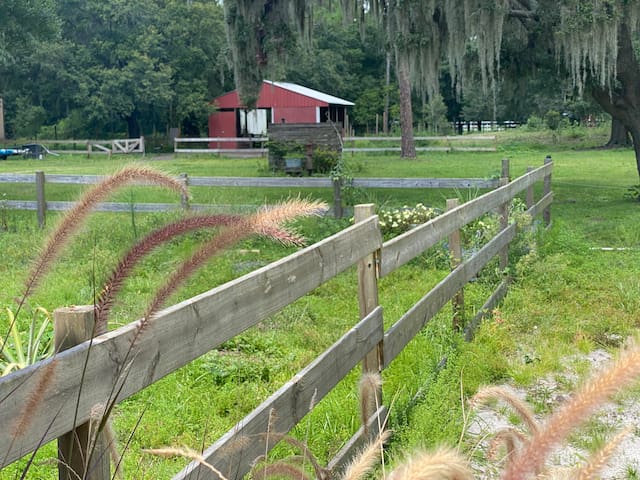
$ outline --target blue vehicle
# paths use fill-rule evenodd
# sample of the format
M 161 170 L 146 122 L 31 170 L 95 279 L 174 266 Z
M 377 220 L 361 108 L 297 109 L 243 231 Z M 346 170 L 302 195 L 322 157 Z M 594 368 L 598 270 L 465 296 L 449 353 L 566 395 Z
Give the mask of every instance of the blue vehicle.
M 9 156 L 16 155 L 22 155 L 24 152 L 24 150 L 17 148 L 0 148 L 0 159 L 4 160 L 5 159 Z

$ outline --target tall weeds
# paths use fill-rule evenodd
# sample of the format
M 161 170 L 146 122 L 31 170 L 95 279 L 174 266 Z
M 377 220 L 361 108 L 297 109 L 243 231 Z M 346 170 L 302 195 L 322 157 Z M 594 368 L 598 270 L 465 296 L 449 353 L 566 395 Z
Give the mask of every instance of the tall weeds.
M 182 195 L 188 195 L 188 191 L 182 182 L 150 167 L 136 166 L 129 166 L 108 177 L 85 192 L 76 203 L 74 207 L 66 213 L 58 224 L 48 236 L 43 249 L 34 264 L 24 286 L 23 297 L 26 298 L 31 294 L 73 234 L 80 229 L 88 215 L 96 205 L 117 189 L 125 185 L 136 182 L 158 185 L 171 189 Z
M 18 307 L 0 347 L 0 352 L 4 351 L 8 336 L 26 300 L 34 291 L 72 236 L 81 228 L 92 209 L 117 189 L 125 185 L 135 182 L 151 184 L 166 187 L 179 193 L 183 196 L 188 196 L 188 191 L 183 183 L 176 179 L 152 168 L 141 166 L 127 166 L 120 171 L 106 178 L 86 191 L 75 204 L 61 219 L 57 225 L 48 236 L 42 249 L 33 264 L 24 284 L 22 295 L 18 301 Z

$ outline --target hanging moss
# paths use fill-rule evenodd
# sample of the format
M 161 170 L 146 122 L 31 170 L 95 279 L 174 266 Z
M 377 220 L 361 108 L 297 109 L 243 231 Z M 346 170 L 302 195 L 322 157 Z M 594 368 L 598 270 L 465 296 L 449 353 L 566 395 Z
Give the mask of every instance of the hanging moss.
M 592 76 L 602 87 L 610 87 L 612 82 L 616 75 L 616 65 L 618 46 L 618 32 L 623 21 L 627 24 L 632 34 L 637 34 L 639 30 L 640 8 L 640 2 L 632 1 L 572 0 L 564 5 L 561 9 L 561 27 L 556 36 L 558 48 L 557 53 L 563 56 L 564 63 L 568 66 L 571 73 L 574 85 L 582 95 L 588 74 Z
M 287 51 L 291 50 L 299 38 L 309 39 L 310 33 L 311 0 L 224 0 L 224 7 L 228 42 L 230 46 L 234 70 L 235 81 L 241 101 L 249 107 L 255 106 L 264 77 L 270 76 L 275 80 L 279 80 L 278 66 L 284 62 L 270 62 L 272 57 L 284 57 Z

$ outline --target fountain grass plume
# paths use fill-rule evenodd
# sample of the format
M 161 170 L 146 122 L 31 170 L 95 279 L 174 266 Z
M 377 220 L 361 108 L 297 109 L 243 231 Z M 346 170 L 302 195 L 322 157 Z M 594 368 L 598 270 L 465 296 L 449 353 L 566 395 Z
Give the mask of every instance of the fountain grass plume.
M 618 359 L 608 368 L 600 372 L 575 393 L 573 397 L 552 414 L 540 431 L 532 437 L 531 441 L 522 448 L 508 465 L 503 475 L 503 480 L 522 480 L 533 477 L 536 472 L 541 470 L 546 459 L 551 450 L 565 440 L 571 431 L 588 419 L 593 412 L 605 403 L 615 394 L 638 378 L 640 374 L 640 348 L 637 341 L 632 343 L 622 351 Z
M 193 460 L 204 466 L 218 476 L 222 480 L 227 480 L 223 474 L 213 466 L 207 462 L 203 456 L 198 452 L 188 448 L 160 448 L 158 449 L 143 449 L 142 452 L 166 458 L 177 457 L 177 456 Z
M 295 239 L 301 239 L 296 234 L 282 227 L 283 223 L 299 217 L 319 214 L 327 206 L 322 202 L 296 199 L 265 208 L 257 213 L 241 219 L 232 225 L 222 229 L 215 237 L 204 245 L 179 267 L 176 271 L 158 291 L 150 303 L 141 322 L 140 331 L 144 328 L 151 317 L 157 312 L 170 296 L 174 292 L 199 268 L 203 265 L 213 256 L 241 240 L 255 234 L 269 236 L 274 239 L 286 242 Z
M 460 456 L 456 451 L 448 448 L 441 447 L 434 452 L 419 452 L 414 454 L 411 458 L 394 469 L 387 478 L 389 480 L 472 480 L 473 477 L 467 461 Z
M 376 436 L 375 440 L 365 447 L 349 464 L 342 475 L 341 480 L 358 480 L 363 478 L 370 473 L 375 465 L 383 455 L 383 448 L 391 434 L 391 430 L 383 430 L 380 434 Z
M 34 383 L 34 389 L 29 395 L 25 404 L 10 430 L 10 434 L 14 441 L 27 433 L 32 422 L 36 417 L 35 413 L 41 403 L 42 399 L 56 377 L 57 361 L 55 357 L 36 370 L 37 379 Z
M 532 435 L 538 433 L 540 429 L 538 422 L 535 418 L 533 413 L 529 407 L 510 390 L 504 387 L 498 386 L 487 386 L 480 389 L 472 398 L 470 402 L 473 407 L 493 400 L 500 400 L 506 403 L 518 416 L 525 424 Z
M 610 458 L 613 453 L 618 447 L 624 439 L 634 428 L 632 425 L 619 432 L 603 447 L 592 455 L 589 459 L 588 463 L 572 476 L 577 480 L 598 480 L 600 472 Z
M 153 250 L 174 238 L 188 232 L 205 228 L 213 228 L 232 225 L 240 221 L 242 217 L 235 215 L 200 215 L 186 218 L 157 229 L 135 244 L 125 255 L 111 273 L 97 299 L 96 304 L 96 327 L 105 327 L 114 299 L 121 289 L 124 282 L 141 259 Z
M 277 462 L 279 463 L 264 465 L 252 472 L 252 478 L 256 479 L 279 478 L 288 478 L 294 480 L 312 480 L 310 476 L 299 467 L 283 462 Z
M 363 374 L 359 383 L 359 392 L 360 404 L 361 422 L 364 427 L 366 433 L 368 433 L 368 424 L 369 420 L 380 407 L 380 403 L 379 392 L 381 391 L 382 383 L 382 379 L 379 373 L 368 372 Z
M 255 435 L 258 437 L 265 438 L 265 443 L 267 444 L 267 448 L 272 441 L 274 444 L 282 441 L 299 450 L 304 460 L 309 461 L 314 471 L 316 479 L 325 479 L 329 478 L 329 470 L 321 466 L 318 461 L 309 448 L 307 444 L 287 434 L 267 431 L 269 432 Z M 256 461 L 251 473 L 253 478 L 259 478 L 253 473 L 261 469 L 259 462 Z M 273 466 L 280 465 L 291 465 L 284 460 L 269 465 Z M 259 458 L 266 459 L 266 455 Z
M 506 449 L 506 458 L 509 459 L 514 455 L 519 445 L 526 443 L 529 439 L 524 433 L 514 428 L 507 428 L 498 432 L 491 441 L 487 453 L 487 458 L 493 460 L 497 458 L 500 447 L 504 445 Z
M 186 187 L 181 181 L 149 167 L 141 166 L 128 166 L 108 177 L 85 192 L 76 203 L 73 208 L 64 215 L 58 224 L 50 234 L 25 283 L 23 298 L 27 298 L 31 294 L 53 262 L 74 233 L 81 227 L 87 216 L 96 205 L 118 188 L 133 182 L 152 184 L 169 188 L 183 195 L 189 195 Z

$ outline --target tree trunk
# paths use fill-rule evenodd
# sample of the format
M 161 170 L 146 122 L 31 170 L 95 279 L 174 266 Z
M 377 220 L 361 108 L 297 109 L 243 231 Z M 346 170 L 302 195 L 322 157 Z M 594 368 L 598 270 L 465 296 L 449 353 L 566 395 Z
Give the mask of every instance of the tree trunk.
M 141 136 L 141 132 L 140 125 L 138 119 L 138 113 L 135 109 L 130 115 L 126 117 L 127 126 L 128 132 L 128 138 L 138 138 Z
M 1 96 L 0 98 L 0 141 L 4 141 L 5 139 L 4 116 L 3 98 Z
M 630 134 L 634 144 L 637 171 L 640 179 L 640 90 L 637 85 L 640 74 L 640 65 L 634 53 L 630 29 L 626 19 L 620 24 L 618 39 L 618 55 L 616 60 L 617 82 L 615 87 L 610 90 L 605 87 L 594 87 L 592 91 L 593 97 L 612 118 L 626 128 Z
M 383 120 L 383 132 L 386 136 L 389 132 L 389 105 L 390 101 L 389 94 L 390 79 L 391 57 L 391 53 L 387 50 L 386 57 L 385 85 L 384 105 Z
M 413 117 L 411 101 L 411 88 L 409 78 L 408 67 L 405 60 L 399 54 L 397 72 L 400 96 L 400 116 L 401 138 L 401 158 L 415 158 L 416 154 L 413 130 Z
M 627 127 L 617 118 L 612 118 L 611 131 L 609 140 L 605 146 L 605 148 L 614 148 L 631 147 L 633 144 L 631 140 L 629 131 Z

